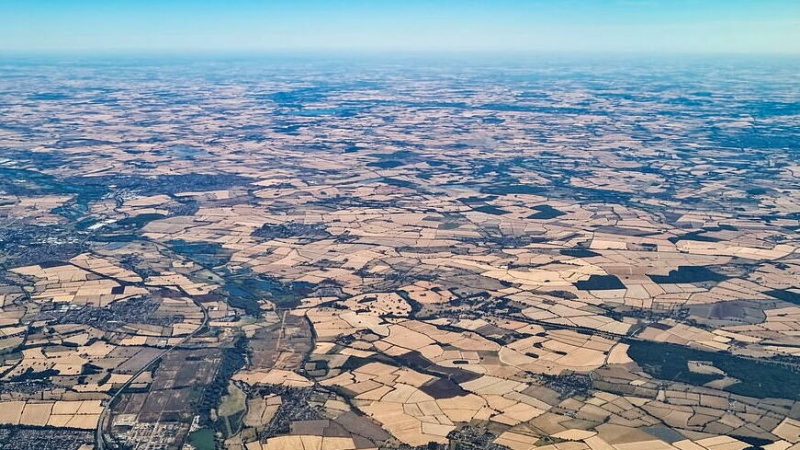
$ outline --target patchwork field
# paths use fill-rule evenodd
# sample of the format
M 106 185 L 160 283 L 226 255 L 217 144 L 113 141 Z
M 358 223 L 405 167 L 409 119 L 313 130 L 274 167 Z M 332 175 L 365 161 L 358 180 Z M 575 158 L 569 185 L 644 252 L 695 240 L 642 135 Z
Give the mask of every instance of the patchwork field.
M 796 70 L 741 62 L 592 64 L 523 61 L 471 66 L 406 63 L 266 61 L 256 62 L 160 62 L 0 66 L 0 310 L 0 448 L 4 436 L 67 434 L 79 449 L 90 433 L 98 449 L 333 450 L 337 449 L 582 450 L 798 450 L 800 443 L 800 210 Z

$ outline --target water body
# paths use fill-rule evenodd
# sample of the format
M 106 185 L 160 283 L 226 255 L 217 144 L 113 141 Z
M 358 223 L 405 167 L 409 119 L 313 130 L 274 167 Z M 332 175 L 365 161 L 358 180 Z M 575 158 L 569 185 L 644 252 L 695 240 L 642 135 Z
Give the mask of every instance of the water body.
M 193 446 L 198 450 L 215 450 L 216 446 L 215 441 L 215 436 L 213 430 L 207 428 L 203 428 L 193 432 L 189 434 L 189 440 L 192 446 Z

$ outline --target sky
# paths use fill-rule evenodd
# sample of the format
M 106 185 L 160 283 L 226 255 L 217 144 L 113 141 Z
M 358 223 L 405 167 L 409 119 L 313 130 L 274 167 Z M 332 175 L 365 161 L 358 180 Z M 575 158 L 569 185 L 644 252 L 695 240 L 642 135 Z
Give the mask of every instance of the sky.
M 800 55 L 800 0 L 366 0 L 0 0 L 0 59 L 3 53 L 107 52 L 268 52 L 375 52 L 642 53 L 723 53 Z

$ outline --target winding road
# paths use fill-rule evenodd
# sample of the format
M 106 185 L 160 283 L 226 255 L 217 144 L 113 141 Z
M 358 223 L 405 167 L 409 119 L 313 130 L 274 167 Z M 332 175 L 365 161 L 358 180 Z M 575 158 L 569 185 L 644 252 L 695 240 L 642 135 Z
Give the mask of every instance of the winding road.
M 140 369 L 134 373 L 132 377 L 119 388 L 105 404 L 103 409 L 100 415 L 95 433 L 95 448 L 98 450 L 105 450 L 108 448 L 104 431 L 106 427 L 106 423 L 110 416 L 111 408 L 114 403 L 135 380 L 143 373 L 148 370 L 158 361 L 172 351 L 183 345 L 200 333 L 204 331 L 207 326 L 209 320 L 208 309 L 196 300 L 193 296 L 189 295 L 178 286 L 176 286 L 179 290 L 192 300 L 203 312 L 203 321 L 199 327 L 180 341 L 158 354 Z

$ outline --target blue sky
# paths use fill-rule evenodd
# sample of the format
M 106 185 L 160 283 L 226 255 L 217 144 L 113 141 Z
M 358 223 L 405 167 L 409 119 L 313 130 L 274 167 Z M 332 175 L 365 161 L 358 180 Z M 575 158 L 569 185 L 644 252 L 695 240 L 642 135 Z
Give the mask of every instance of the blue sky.
M 106 52 L 110 51 L 161 52 L 235 52 L 354 51 L 387 52 L 398 51 L 581 52 L 712 53 L 777 53 L 800 54 L 800 0 L 401 0 L 224 0 L 0 0 L 0 52 Z

